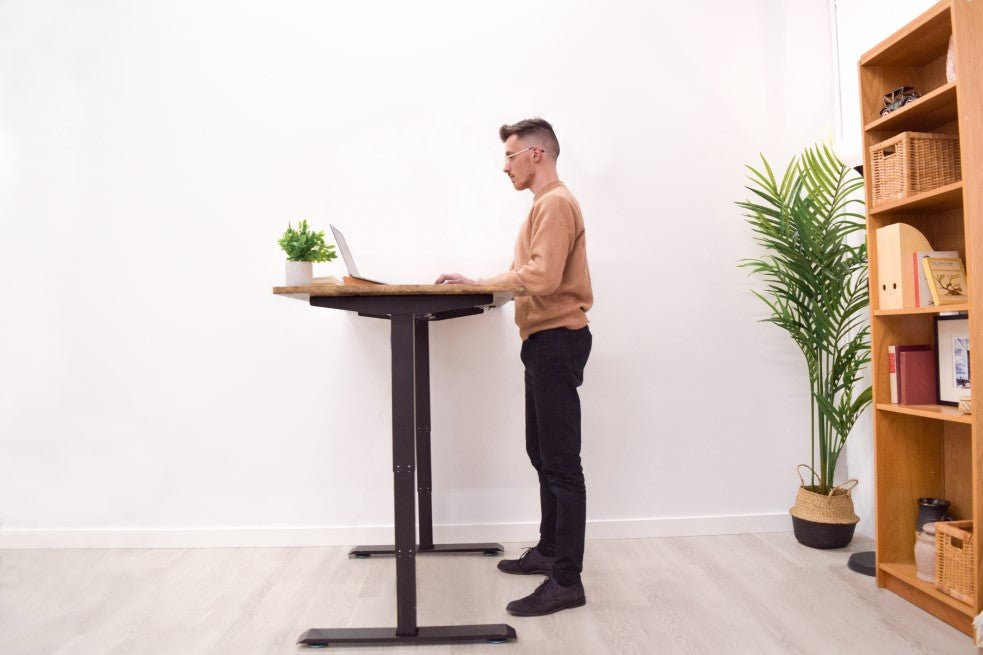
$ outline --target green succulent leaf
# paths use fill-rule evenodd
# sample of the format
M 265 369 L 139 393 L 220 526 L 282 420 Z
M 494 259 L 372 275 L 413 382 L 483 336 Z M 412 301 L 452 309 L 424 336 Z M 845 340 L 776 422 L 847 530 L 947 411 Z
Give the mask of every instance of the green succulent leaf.
M 324 231 L 311 231 L 306 219 L 300 221 L 296 230 L 290 222 L 287 229 L 278 242 L 290 261 L 319 262 L 328 262 L 338 257 L 334 249 L 334 245 L 326 244 L 324 238 Z

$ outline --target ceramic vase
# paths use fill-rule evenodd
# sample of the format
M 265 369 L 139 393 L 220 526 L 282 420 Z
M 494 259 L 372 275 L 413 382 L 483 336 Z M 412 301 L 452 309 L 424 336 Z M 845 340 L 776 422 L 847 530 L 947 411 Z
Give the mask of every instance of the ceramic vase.
M 914 554 L 916 565 L 916 577 L 922 581 L 934 583 L 936 579 L 936 550 L 935 523 L 926 523 L 923 527 L 925 531 L 916 533 L 916 541 L 914 547 Z
M 951 517 L 947 514 L 950 504 L 947 500 L 935 498 L 918 498 L 918 505 L 919 506 L 916 524 L 916 532 L 921 532 L 925 524 L 930 522 L 951 520 Z
M 312 262 L 295 261 L 286 260 L 285 277 L 285 282 L 286 286 L 304 286 L 312 284 L 313 278 L 313 266 Z

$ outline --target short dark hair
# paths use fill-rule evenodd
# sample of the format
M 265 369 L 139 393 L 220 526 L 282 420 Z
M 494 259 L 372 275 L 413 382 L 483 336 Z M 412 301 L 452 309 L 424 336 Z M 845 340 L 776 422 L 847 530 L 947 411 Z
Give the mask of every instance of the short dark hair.
M 500 127 L 499 134 L 503 144 L 511 135 L 517 135 L 521 138 L 532 137 L 540 142 L 540 146 L 555 159 L 559 157 L 560 147 L 556 135 L 550 123 L 541 118 L 526 119 L 510 125 L 506 124 Z

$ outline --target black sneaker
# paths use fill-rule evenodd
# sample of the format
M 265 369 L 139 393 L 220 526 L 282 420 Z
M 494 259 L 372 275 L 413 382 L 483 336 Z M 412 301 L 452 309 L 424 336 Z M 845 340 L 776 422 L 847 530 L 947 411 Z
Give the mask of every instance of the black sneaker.
M 582 606 L 586 604 L 585 590 L 580 582 L 570 586 L 561 586 L 551 578 L 547 578 L 533 593 L 526 597 L 510 602 L 506 608 L 509 613 L 516 616 L 538 616 L 550 614 L 562 610 Z
M 526 575 L 531 574 L 550 575 L 554 564 L 558 558 L 554 556 L 544 556 L 534 547 L 530 547 L 517 559 L 512 560 L 504 559 L 498 562 L 497 567 L 500 571 L 511 574 L 519 574 Z

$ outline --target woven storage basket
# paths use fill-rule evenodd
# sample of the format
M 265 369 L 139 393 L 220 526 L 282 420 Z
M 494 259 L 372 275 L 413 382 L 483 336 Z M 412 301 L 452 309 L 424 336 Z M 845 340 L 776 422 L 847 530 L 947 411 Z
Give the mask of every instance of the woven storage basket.
M 856 524 L 860 519 L 855 513 L 850 490 L 857 484 L 857 480 L 850 480 L 842 485 L 833 488 L 829 494 L 819 494 L 807 488 L 799 470 L 800 478 L 802 482 L 797 494 L 795 506 L 790 509 L 790 514 L 796 518 L 819 523 L 844 524 Z M 807 465 L 800 465 L 799 469 L 803 467 L 811 471 Z
M 946 594 L 971 605 L 975 604 L 974 555 L 975 547 L 972 529 L 972 521 L 936 522 L 936 588 Z
M 962 180 L 958 136 L 930 133 L 904 132 L 892 138 L 870 147 L 873 206 L 901 199 Z

